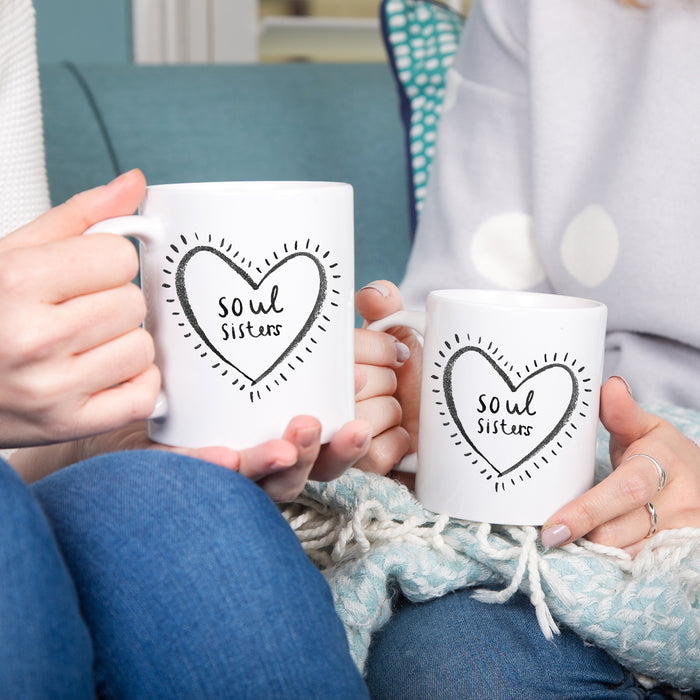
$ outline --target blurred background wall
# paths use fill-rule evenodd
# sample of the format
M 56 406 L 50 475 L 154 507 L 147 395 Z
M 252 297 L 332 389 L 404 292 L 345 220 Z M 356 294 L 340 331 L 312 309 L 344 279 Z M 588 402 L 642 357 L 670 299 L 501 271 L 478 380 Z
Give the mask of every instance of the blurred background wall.
M 385 61 L 378 19 L 379 0 L 34 0 L 37 17 L 37 35 L 40 62 L 70 61 L 96 63 L 233 63 L 281 61 Z M 466 12 L 470 0 L 445 0 L 452 8 Z

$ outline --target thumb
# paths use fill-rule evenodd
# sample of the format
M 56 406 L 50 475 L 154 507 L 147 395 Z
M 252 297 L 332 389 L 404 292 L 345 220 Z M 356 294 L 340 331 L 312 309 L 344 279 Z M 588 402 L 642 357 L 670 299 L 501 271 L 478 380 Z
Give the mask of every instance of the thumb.
M 121 175 L 108 184 L 76 194 L 64 203 L 49 210 L 36 219 L 10 234 L 0 241 L 0 252 L 16 248 L 36 246 L 53 241 L 80 235 L 88 228 L 101 220 L 113 217 L 132 214 L 137 208 L 145 193 L 146 179 L 139 169 L 135 169 Z
M 654 428 L 658 420 L 655 416 L 646 412 L 633 398 L 626 382 L 620 377 L 611 377 L 603 386 L 601 390 L 600 419 L 603 425 L 610 434 L 610 449 L 613 465 L 619 460 L 624 452 L 632 443 L 641 438 Z
M 389 281 L 381 280 L 368 284 L 358 291 L 355 296 L 356 309 L 362 318 L 369 323 L 383 318 L 403 308 L 401 294 L 397 287 Z
M 364 320 L 363 329 L 372 322 L 380 320 L 404 308 L 400 291 L 394 284 L 386 280 L 380 280 L 366 285 L 355 294 L 355 303 L 357 311 Z M 413 349 L 420 344 L 413 330 L 407 326 L 397 326 L 386 331 L 409 347 L 413 356 Z M 409 367 L 413 360 L 409 358 Z

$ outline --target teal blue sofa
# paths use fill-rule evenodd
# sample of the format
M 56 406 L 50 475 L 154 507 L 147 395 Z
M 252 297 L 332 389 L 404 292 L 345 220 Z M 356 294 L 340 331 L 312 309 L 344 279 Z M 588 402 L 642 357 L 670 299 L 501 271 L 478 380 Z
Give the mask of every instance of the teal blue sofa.
M 384 64 L 312 64 L 308 63 L 216 66 L 174 66 L 162 67 L 58 64 L 42 64 L 40 68 L 48 175 L 53 203 L 59 203 L 76 192 L 108 181 L 118 173 L 134 167 L 141 167 L 150 183 L 193 181 L 298 179 L 344 181 L 353 185 L 355 194 L 356 287 L 378 278 L 401 280 L 409 251 L 411 235 L 406 156 L 397 93 L 390 67 Z

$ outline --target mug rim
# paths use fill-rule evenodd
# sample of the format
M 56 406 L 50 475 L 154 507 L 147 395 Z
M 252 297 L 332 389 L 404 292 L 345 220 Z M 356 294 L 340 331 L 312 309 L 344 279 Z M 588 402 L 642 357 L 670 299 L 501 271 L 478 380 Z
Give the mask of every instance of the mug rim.
M 295 180 L 223 180 L 217 181 L 162 183 L 150 185 L 146 188 L 148 192 L 171 192 L 175 191 L 208 194 L 240 194 L 279 192 L 290 192 L 331 189 L 353 187 L 349 183 L 337 181 Z
M 581 310 L 588 309 L 605 309 L 606 305 L 601 302 L 587 298 L 553 293 L 515 290 L 481 289 L 473 288 L 446 288 L 431 291 L 427 297 L 463 305 L 476 305 L 484 307 L 510 310 L 517 309 L 539 311 Z

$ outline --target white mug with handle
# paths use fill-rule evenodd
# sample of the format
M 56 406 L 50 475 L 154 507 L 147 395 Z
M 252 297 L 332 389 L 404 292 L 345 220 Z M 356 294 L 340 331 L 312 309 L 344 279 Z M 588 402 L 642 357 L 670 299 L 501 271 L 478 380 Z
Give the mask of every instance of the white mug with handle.
M 416 494 L 427 509 L 464 519 L 502 524 L 539 525 L 568 501 L 582 494 L 593 485 L 599 404 L 607 310 L 604 305 L 591 300 L 548 294 L 491 290 L 435 290 L 428 295 L 425 312 L 400 311 L 369 325 L 372 330 L 385 330 L 398 326 L 410 326 L 424 338 L 420 407 Z
M 354 298 L 353 193 L 350 184 L 328 182 L 225 182 L 150 185 L 137 215 L 106 220 L 91 227 L 89 231 L 133 236 L 140 241 L 141 281 L 148 307 L 145 326 L 155 339 L 156 361 L 164 379 L 161 400 L 149 422 L 149 436 L 159 443 L 184 447 L 225 446 L 241 449 L 281 436 L 290 418 L 305 413 L 321 420 L 324 443 L 345 423 L 354 418 Z

